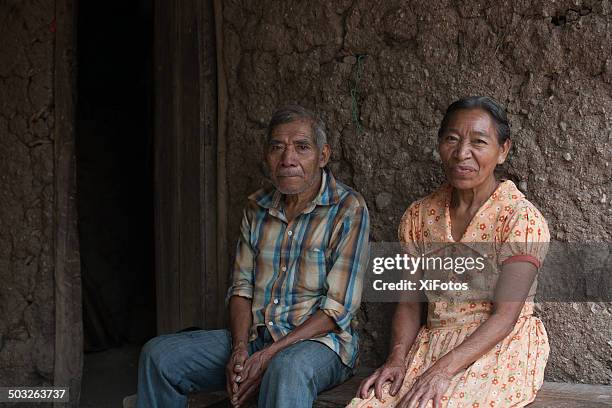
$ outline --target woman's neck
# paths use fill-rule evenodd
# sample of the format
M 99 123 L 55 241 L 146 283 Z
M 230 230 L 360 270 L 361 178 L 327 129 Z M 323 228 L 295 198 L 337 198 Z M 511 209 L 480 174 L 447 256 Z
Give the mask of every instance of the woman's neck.
M 460 209 L 468 211 L 475 211 L 482 206 L 487 199 L 493 194 L 499 184 L 499 182 L 492 176 L 486 180 L 486 181 L 479 185 L 469 189 L 460 190 L 456 188 L 452 189 L 451 208 Z

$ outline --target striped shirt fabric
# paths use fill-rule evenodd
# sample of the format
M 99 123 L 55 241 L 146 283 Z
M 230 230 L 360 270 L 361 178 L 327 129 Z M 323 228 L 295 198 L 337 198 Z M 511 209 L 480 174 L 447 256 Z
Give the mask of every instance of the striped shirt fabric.
M 251 340 L 256 338 L 257 327 L 265 325 L 275 340 L 282 338 L 320 309 L 336 322 L 336 330 L 325 335 L 311 339 L 324 344 L 337 353 L 345 365 L 354 367 L 358 352 L 358 335 L 351 322 L 360 305 L 364 272 L 368 262 L 369 240 L 369 215 L 363 196 L 336 180 L 329 169 L 323 169 L 320 192 L 304 211 L 288 223 L 284 214 L 282 194 L 273 188 L 260 190 L 249 197 L 249 201 L 244 211 L 230 286 L 227 297 L 240 296 L 252 299 L 253 325 L 251 329 Z

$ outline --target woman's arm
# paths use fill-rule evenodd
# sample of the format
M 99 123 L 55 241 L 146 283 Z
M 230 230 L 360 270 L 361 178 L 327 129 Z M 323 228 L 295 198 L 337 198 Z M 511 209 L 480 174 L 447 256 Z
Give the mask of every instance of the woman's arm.
M 433 399 L 433 407 L 438 407 L 442 396 L 448 387 L 453 376 L 473 363 L 511 333 L 517 321 L 538 269 L 530 262 L 517 262 L 504 265 L 496 287 L 494 307 L 492 314 L 485 322 L 476 329 L 472 335 L 459 345 L 441 358 L 420 376 L 410 391 L 397 407 L 416 407 L 421 402 L 426 402 Z
M 366 399 L 372 387 L 374 387 L 376 398 L 382 399 L 382 387 L 388 380 L 392 382 L 390 394 L 395 395 L 401 387 L 405 374 L 405 358 L 417 335 L 421 324 L 421 318 L 422 302 L 401 302 L 397 304 L 392 320 L 390 352 L 386 362 L 371 375 L 364 380 L 361 384 L 358 391 L 357 396 Z
M 452 375 L 457 373 L 471 364 L 491 349 L 511 333 L 517 321 L 537 272 L 536 267 L 529 262 L 516 262 L 504 266 L 497 285 L 493 312 L 489 318 L 467 339 L 451 352 L 440 359 L 436 364 Z
M 422 302 L 401 302 L 397 304 L 392 320 L 391 334 L 390 351 L 387 361 L 398 362 L 404 364 L 405 358 L 413 343 L 421 326 L 421 320 Z

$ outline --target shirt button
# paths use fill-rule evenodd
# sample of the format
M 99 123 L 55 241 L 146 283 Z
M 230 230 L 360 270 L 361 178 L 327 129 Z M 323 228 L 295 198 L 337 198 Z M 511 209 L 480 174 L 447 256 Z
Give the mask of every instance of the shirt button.
M 271 326 L 274 324 L 271 320 L 268 324 Z
M 281 270 L 282 268 L 282 271 L 286 271 L 287 270 L 286 266 L 282 266 Z
M 288 236 L 292 236 L 293 232 L 290 230 L 287 232 Z
M 274 305 L 275 304 L 278 304 L 279 302 L 279 301 L 277 298 L 273 300 Z

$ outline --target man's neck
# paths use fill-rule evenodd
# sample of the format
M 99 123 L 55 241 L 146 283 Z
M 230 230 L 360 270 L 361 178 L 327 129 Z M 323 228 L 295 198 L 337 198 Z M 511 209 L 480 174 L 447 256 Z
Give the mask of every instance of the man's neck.
M 309 188 L 302 192 L 295 194 L 287 194 L 283 195 L 284 201 L 284 210 L 287 220 L 289 221 L 306 208 L 317 196 L 320 190 L 323 179 L 323 170 L 321 169 L 316 181 Z

